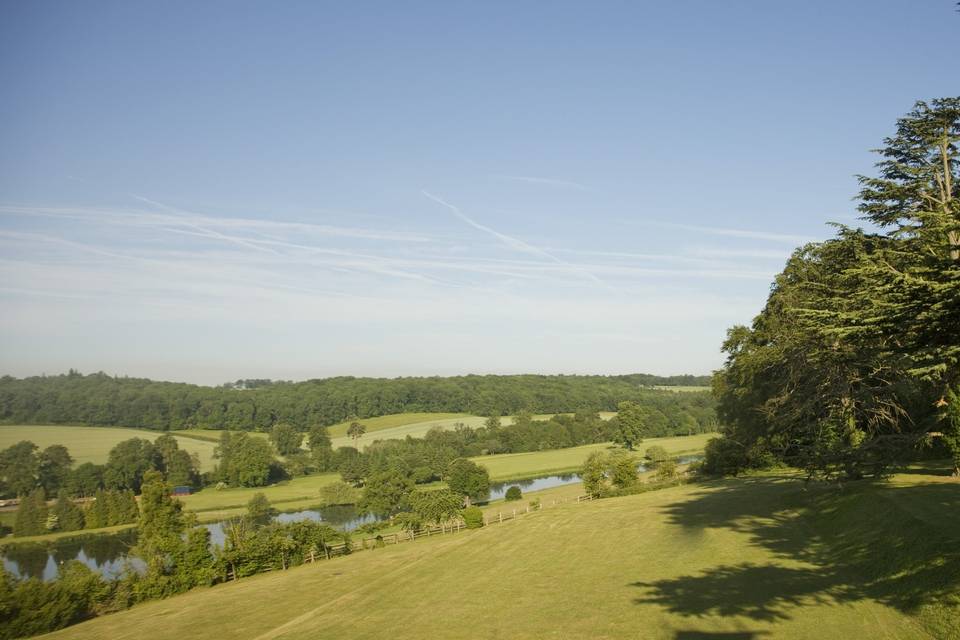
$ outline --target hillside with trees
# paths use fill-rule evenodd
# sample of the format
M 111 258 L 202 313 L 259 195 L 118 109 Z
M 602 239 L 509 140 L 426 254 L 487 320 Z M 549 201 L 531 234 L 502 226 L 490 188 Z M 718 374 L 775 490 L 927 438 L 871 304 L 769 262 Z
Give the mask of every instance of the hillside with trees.
M 713 402 L 707 393 L 679 394 L 652 388 L 661 385 L 699 386 L 709 384 L 708 376 L 683 376 L 661 377 L 644 374 L 613 376 L 520 375 L 411 378 L 364 378 L 342 377 L 306 381 L 246 384 L 242 380 L 227 386 L 213 387 L 112 376 L 102 373 L 85 375 L 72 371 L 64 375 L 17 378 L 6 376 L 0 379 L 0 422 L 11 424 L 80 424 L 134 427 L 158 430 L 195 428 L 268 431 L 277 423 L 286 423 L 303 432 L 315 424 L 330 425 L 352 418 L 367 418 L 396 413 L 419 412 L 459 412 L 480 415 L 514 415 L 522 411 L 537 413 L 575 412 L 586 407 L 596 411 L 615 411 L 620 402 L 629 400 L 656 407 L 668 414 L 677 406 L 696 414 L 713 415 Z

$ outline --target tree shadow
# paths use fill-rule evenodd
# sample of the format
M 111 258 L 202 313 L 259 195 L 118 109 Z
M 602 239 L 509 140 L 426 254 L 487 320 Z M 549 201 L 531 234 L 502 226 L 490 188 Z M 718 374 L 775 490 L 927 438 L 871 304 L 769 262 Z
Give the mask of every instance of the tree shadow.
M 701 576 L 689 576 L 649 583 L 635 582 L 631 586 L 646 589 L 649 595 L 636 598 L 635 604 L 658 604 L 673 613 L 686 614 L 730 616 L 745 616 L 759 621 L 772 622 L 789 618 L 790 608 L 822 601 L 821 592 L 830 586 L 829 579 L 813 571 L 766 565 L 741 564 L 734 566 L 720 566 Z
M 644 592 L 633 601 L 638 604 L 655 603 L 681 615 L 743 616 L 766 622 L 788 619 L 796 608 L 825 602 L 836 603 L 872 600 L 913 615 L 924 605 L 939 604 L 952 609 L 944 615 L 960 624 L 960 549 L 957 532 L 960 528 L 960 484 L 939 482 L 906 486 L 864 481 L 844 486 L 804 485 L 796 480 L 763 477 L 712 483 L 689 500 L 663 507 L 668 521 L 692 531 L 722 527 L 745 534 L 749 543 L 773 552 L 775 560 L 768 564 L 720 565 L 698 574 L 660 581 L 631 583 Z M 788 560 L 781 566 L 775 559 Z
M 769 635 L 767 631 L 748 631 L 726 632 L 713 632 L 691 631 L 680 630 L 675 633 L 675 640 L 754 640 L 759 637 Z

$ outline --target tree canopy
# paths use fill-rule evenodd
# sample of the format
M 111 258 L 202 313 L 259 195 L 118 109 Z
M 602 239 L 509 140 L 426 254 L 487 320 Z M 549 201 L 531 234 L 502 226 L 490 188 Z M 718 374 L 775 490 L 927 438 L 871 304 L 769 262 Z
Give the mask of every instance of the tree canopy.
M 575 412 L 585 407 L 612 412 L 622 400 L 669 406 L 683 406 L 703 423 L 711 415 L 713 402 L 707 393 L 680 394 L 653 389 L 658 385 L 708 386 L 709 376 L 656 376 L 645 374 L 610 376 L 551 375 L 469 376 L 391 379 L 340 377 L 294 383 L 258 381 L 254 384 L 213 387 L 112 376 L 102 373 L 83 375 L 73 371 L 62 375 L 22 378 L 0 376 L 0 422 L 19 424 L 81 424 L 134 427 L 159 430 L 198 428 L 269 432 L 276 423 L 285 423 L 304 433 L 315 425 L 329 426 L 352 418 L 358 421 L 371 417 L 404 412 L 458 412 L 489 416 L 514 415 L 526 409 L 534 413 Z
M 860 176 L 859 211 L 880 231 L 872 232 L 840 226 L 835 238 L 799 248 L 776 279 L 766 305 L 750 327 L 732 327 L 723 348 L 728 360 L 713 381 L 727 442 L 709 447 L 707 467 L 730 471 L 780 460 L 807 469 L 810 474 L 857 476 L 883 473 L 891 464 L 915 454 L 918 447 L 949 446 L 960 470 L 957 387 L 960 377 L 960 186 L 957 145 L 960 140 L 960 97 L 918 102 L 912 111 L 898 121 L 895 134 L 884 140 L 876 177 Z

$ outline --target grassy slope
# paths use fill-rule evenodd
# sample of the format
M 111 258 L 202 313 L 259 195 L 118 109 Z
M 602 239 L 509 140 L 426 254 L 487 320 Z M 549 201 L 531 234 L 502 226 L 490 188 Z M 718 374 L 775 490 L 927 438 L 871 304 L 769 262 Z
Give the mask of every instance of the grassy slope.
M 110 449 L 121 441 L 133 438 L 143 438 L 154 441 L 162 432 L 124 428 L 50 425 L 0 425 L 0 451 L 22 440 L 30 440 L 42 448 L 55 444 L 61 444 L 67 447 L 76 464 L 87 462 L 101 464 L 106 462 Z M 203 471 L 212 470 L 214 463 L 212 456 L 214 447 L 212 442 L 177 436 L 179 446 L 191 453 L 199 453 Z
M 575 472 L 592 452 L 611 448 L 610 443 L 604 443 L 570 448 L 544 451 L 475 457 L 471 459 L 487 468 L 493 481 L 527 478 L 554 473 Z M 637 454 L 641 456 L 648 446 L 661 445 L 670 453 L 702 451 L 707 441 L 717 434 L 700 434 L 695 436 L 681 437 L 655 438 L 645 440 L 638 448 Z
M 957 638 L 960 559 L 955 533 L 960 522 L 960 486 L 943 476 L 903 475 L 888 484 L 806 489 L 796 480 L 767 476 L 680 487 L 623 498 L 551 507 L 484 530 L 432 538 L 260 576 L 143 605 L 64 630 L 52 637 L 157 640 L 190 637 L 254 639 L 471 637 L 476 638 L 704 638 L 709 633 L 744 639 L 856 638 L 891 639 Z

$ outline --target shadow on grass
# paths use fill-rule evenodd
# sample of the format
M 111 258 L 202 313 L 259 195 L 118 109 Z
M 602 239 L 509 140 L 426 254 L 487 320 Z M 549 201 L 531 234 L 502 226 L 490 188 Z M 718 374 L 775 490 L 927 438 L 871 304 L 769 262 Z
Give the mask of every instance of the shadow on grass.
M 675 640 L 753 640 L 768 635 L 768 632 L 762 631 L 717 632 L 685 631 L 676 631 Z
M 960 623 L 960 483 L 938 482 L 905 486 L 865 482 L 848 484 L 842 491 L 833 486 L 805 486 L 799 481 L 763 477 L 711 484 L 712 488 L 696 493 L 693 499 L 664 507 L 668 520 L 687 529 L 724 528 L 745 534 L 750 544 L 770 550 L 776 559 L 768 564 L 720 565 L 698 574 L 653 582 L 636 582 L 631 585 L 642 590 L 636 604 L 655 603 L 681 615 L 743 616 L 766 622 L 789 619 L 793 610 L 803 606 L 872 600 L 914 615 L 925 605 L 939 606 L 937 624 Z

